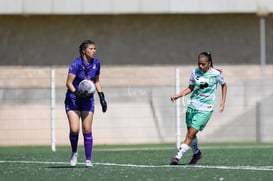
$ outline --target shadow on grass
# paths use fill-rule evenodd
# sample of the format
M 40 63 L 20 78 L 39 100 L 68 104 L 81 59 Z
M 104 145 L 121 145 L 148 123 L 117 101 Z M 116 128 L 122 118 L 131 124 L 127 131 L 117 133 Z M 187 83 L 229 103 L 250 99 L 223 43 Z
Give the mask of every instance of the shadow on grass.
M 64 165 L 59 165 L 55 166 L 50 166 L 46 168 L 55 169 L 89 169 L 85 166 L 80 166 L 74 167 L 67 165 L 68 166 Z

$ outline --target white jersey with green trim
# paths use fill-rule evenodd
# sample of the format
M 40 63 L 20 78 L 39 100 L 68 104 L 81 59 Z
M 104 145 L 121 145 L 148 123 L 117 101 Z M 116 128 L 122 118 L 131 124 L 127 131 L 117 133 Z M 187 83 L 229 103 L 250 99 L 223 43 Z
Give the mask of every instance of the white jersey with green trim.
M 198 68 L 195 68 L 192 73 L 189 82 L 190 85 L 194 85 L 194 88 L 191 95 L 191 101 L 189 105 L 189 107 L 190 107 L 197 110 L 206 111 L 212 111 L 214 106 L 216 94 L 217 86 L 217 84 L 224 85 L 225 81 L 220 71 L 216 70 L 217 69 L 212 68 L 207 72 L 205 73 Z

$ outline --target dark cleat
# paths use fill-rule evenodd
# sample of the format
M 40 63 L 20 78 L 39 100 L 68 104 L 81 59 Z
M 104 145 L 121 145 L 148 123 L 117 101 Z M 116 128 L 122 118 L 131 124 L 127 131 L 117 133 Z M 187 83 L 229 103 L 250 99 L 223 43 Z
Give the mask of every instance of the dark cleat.
M 174 159 L 173 157 L 170 163 L 170 165 L 178 165 L 179 159 L 178 160 L 175 156 Z
M 200 150 L 195 154 L 193 155 L 191 161 L 190 160 L 189 164 L 196 164 L 198 160 L 202 158 L 202 154 Z

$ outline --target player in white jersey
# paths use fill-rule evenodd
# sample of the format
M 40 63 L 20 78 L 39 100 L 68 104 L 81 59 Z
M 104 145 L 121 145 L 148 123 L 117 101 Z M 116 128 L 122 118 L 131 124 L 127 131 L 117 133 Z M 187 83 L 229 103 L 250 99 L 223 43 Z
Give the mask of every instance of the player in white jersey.
M 174 101 L 186 95 L 191 94 L 191 100 L 189 105 L 187 109 L 186 116 L 187 132 L 185 138 L 178 151 L 175 157 L 171 160 L 170 165 L 178 165 L 179 161 L 187 151 L 191 148 L 193 152 L 193 156 L 189 164 L 195 164 L 202 157 L 202 153 L 198 147 L 197 133 L 203 130 L 206 125 L 212 114 L 215 101 L 215 97 L 217 86 L 217 84 L 220 84 L 222 89 L 222 97 L 220 107 L 220 112 L 224 111 L 227 90 L 227 86 L 223 77 L 220 71 L 213 68 L 213 64 L 212 59 L 210 52 L 201 52 L 198 57 L 198 67 L 194 69 L 191 75 L 189 82 L 189 86 L 177 95 L 171 96 L 171 101 Z

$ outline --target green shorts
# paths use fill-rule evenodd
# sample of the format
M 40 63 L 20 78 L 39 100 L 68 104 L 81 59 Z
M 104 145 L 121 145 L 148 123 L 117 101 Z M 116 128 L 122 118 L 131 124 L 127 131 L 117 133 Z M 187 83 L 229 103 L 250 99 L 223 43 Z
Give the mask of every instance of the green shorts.
M 193 109 L 189 107 L 188 108 L 186 114 L 186 121 L 187 127 L 192 127 L 197 130 L 200 131 L 202 131 L 205 127 L 212 114 L 212 111 L 201 111 Z

